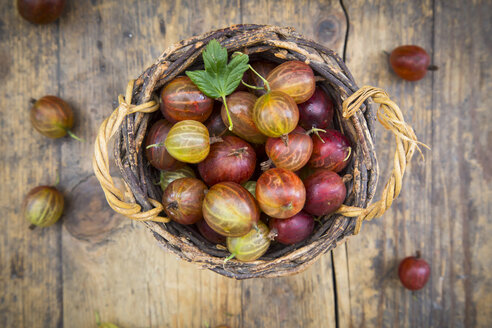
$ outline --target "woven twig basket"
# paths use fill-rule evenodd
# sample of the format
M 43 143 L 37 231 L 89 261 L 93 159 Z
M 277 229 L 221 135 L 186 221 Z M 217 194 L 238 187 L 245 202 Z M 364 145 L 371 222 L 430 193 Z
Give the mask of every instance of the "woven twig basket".
M 303 37 L 290 28 L 259 25 L 236 25 L 182 41 L 169 48 L 136 80 L 130 82 L 125 96 L 119 96 L 119 106 L 102 124 L 96 141 L 93 162 L 95 173 L 102 186 L 109 204 L 116 211 L 136 220 L 142 221 L 153 233 L 159 244 L 173 252 L 186 261 L 194 262 L 217 273 L 238 279 L 261 277 L 274 277 L 293 274 L 303 270 L 347 237 L 359 232 L 362 221 L 382 215 L 399 193 L 406 164 L 410 159 L 418 143 L 412 128 L 406 124 L 397 105 L 391 101 L 384 91 L 371 87 L 358 88 L 350 72 L 341 59 L 333 51 Z M 234 260 L 223 262 L 229 254 L 222 246 L 210 243 L 200 235 L 194 226 L 183 226 L 159 215 L 163 213 L 161 204 L 162 192 L 154 183 L 158 178 L 158 173 L 148 162 L 143 154 L 142 144 L 149 126 L 159 116 L 151 114 L 159 108 L 158 101 L 154 100 L 162 86 L 187 70 L 202 68 L 201 54 L 208 41 L 217 39 L 229 52 L 240 51 L 250 55 L 251 59 L 260 58 L 278 62 L 289 60 L 300 60 L 310 65 L 314 71 L 318 82 L 330 93 L 336 108 L 336 125 L 351 141 L 354 149 L 351 162 L 346 170 L 347 198 L 336 214 L 322 218 L 309 239 L 298 244 L 289 246 L 273 245 L 265 255 L 256 261 L 247 263 Z M 375 121 L 375 115 L 368 101 L 370 97 L 379 104 L 378 119 L 384 126 L 395 134 L 396 148 L 393 171 L 383 191 L 381 200 L 369 205 L 374 195 L 378 177 L 378 168 L 372 134 Z M 116 187 L 109 171 L 108 142 L 114 134 L 115 138 L 114 154 L 116 163 L 125 182 L 125 191 Z

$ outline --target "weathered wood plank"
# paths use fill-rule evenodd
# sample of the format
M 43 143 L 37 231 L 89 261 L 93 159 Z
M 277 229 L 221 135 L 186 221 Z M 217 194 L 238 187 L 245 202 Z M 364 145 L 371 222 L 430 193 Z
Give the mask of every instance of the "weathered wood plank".
M 268 24 L 293 27 L 299 32 L 305 36 L 331 48 L 336 51 L 341 55 L 343 51 L 344 40 L 346 29 L 346 20 L 340 3 L 336 0 L 319 0 L 321 1 L 309 0 L 300 1 L 264 0 L 246 1 L 242 0 L 242 23 Z
M 1 2 L 0 10 L 3 14 L 0 20 L 0 77 L 2 84 L 0 95 L 0 107 L 2 111 L 0 118 L 0 150 L 2 157 L 0 168 L 0 206 L 1 210 L 0 231 L 0 327 L 59 327 L 62 323 L 61 246 L 61 227 L 59 223 L 49 228 L 28 230 L 29 223 L 22 216 L 21 204 L 25 194 L 33 187 L 44 184 L 54 184 L 60 163 L 60 147 L 66 143 L 73 143 L 70 139 L 52 140 L 44 137 L 34 130 L 29 121 L 29 99 L 58 93 L 58 25 L 38 27 L 23 20 L 18 14 L 11 2 Z M 63 182 L 60 189 L 64 189 Z
M 0 20 L 0 76 L 2 80 L 0 149 L 5 156 L 0 169 L 0 206 L 4 219 L 0 223 L 0 327 L 83 327 L 94 326 L 96 310 L 102 318 L 125 327 L 182 327 L 227 324 L 233 327 L 334 327 L 337 314 L 339 327 L 354 326 L 490 326 L 492 294 L 490 253 L 492 225 L 488 216 L 491 208 L 490 113 L 486 106 L 492 93 L 490 56 L 490 2 L 478 1 L 472 5 L 431 0 L 415 2 L 374 2 L 354 1 L 346 3 L 352 21 L 347 60 L 360 85 L 371 84 L 384 87 L 401 106 L 421 139 L 432 147 L 424 163 L 413 161 L 401 197 L 384 217 L 364 225 L 361 234 L 333 251 L 333 260 L 327 255 L 305 272 L 293 277 L 237 282 L 180 261 L 158 247 L 145 227 L 114 214 L 106 204 L 91 170 L 92 142 L 100 122 L 111 113 L 117 94 L 124 91 L 128 78 L 137 76 L 167 46 L 190 35 L 240 22 L 265 23 L 293 26 L 302 33 L 342 53 L 345 24 L 339 1 L 208 1 L 148 1 L 84 0 L 70 3 L 59 25 L 33 26 L 23 21 L 9 3 L 0 6 L 6 14 Z M 57 93 L 72 104 L 76 113 L 75 132 L 88 140 L 83 144 L 67 139 L 52 141 L 39 136 L 28 124 L 28 98 Z M 35 185 L 54 182 L 57 172 L 61 174 L 61 187 L 67 196 L 67 209 L 63 224 L 30 232 L 20 215 L 20 203 L 25 193 Z M 416 83 L 403 82 L 390 72 L 382 52 L 404 43 L 417 43 L 430 51 L 441 70 Z M 396 275 L 397 261 L 419 249 L 432 265 L 432 279 L 425 290 L 412 294 L 400 287 Z M 379 159 L 384 173 L 391 157 L 393 141 L 390 135 L 378 130 Z M 333 275 L 335 275 L 338 312 L 335 308 Z
M 489 105 L 492 100 L 492 67 L 490 57 L 492 49 L 492 3 L 488 1 L 478 1 L 466 5 L 459 1 L 435 1 L 435 46 L 434 59 L 440 66 L 440 70 L 436 72 L 434 82 L 433 115 L 433 126 L 432 143 L 434 147 L 432 161 L 433 172 L 432 176 L 431 211 L 433 221 L 431 225 L 432 235 L 428 242 L 434 250 L 433 259 L 434 266 L 432 296 L 437 298 L 437 303 L 429 317 L 429 323 L 437 326 L 449 323 L 459 327 L 491 327 L 492 320 L 492 274 L 490 270 L 492 266 L 492 242 L 488 237 L 492 232 L 492 192 L 492 170 L 490 145 L 492 140 L 492 115 Z
M 422 1 L 416 2 L 347 3 L 351 24 L 347 62 L 360 84 L 373 84 L 385 88 L 404 111 L 407 119 L 414 127 L 420 139 L 432 146 L 432 152 L 426 152 L 426 163 L 415 159 L 409 169 L 403 192 L 392 208 L 383 218 L 364 225 L 361 235 L 353 238 L 346 245 L 346 256 L 342 247 L 335 250 L 335 269 L 344 269 L 338 263 L 347 263 L 348 276 L 342 273 L 342 286 L 348 286 L 350 301 L 339 301 L 341 326 L 410 326 L 427 327 L 456 326 L 461 327 L 490 326 L 490 293 L 490 256 L 486 255 L 490 249 L 490 242 L 477 234 L 490 232 L 491 221 L 487 216 L 490 211 L 490 163 L 485 159 L 490 131 L 490 112 L 483 107 L 490 98 L 491 83 L 483 77 L 490 75 L 490 63 L 485 65 L 490 49 L 490 6 L 480 2 L 470 6 L 459 3 Z M 400 80 L 388 70 L 386 58 L 380 52 L 402 44 L 417 44 L 426 48 L 441 69 L 422 80 L 414 83 Z M 402 288 L 397 279 L 397 264 L 403 257 L 414 254 L 416 250 L 421 250 L 424 257 L 431 263 L 432 275 L 428 286 L 420 292 L 410 293 Z M 393 146 L 390 136 L 378 134 L 379 158 L 382 172 L 386 172 Z M 378 19 L 364 20 L 368 16 Z
M 241 282 L 242 291 L 241 295 L 242 305 L 242 319 L 240 327 L 336 327 L 333 287 L 332 266 L 331 257 L 327 254 L 306 271 L 294 276 L 270 279 L 255 279 Z
M 426 153 L 427 160 L 424 164 L 416 158 L 408 168 L 403 190 L 399 198 L 382 218 L 364 224 L 360 235 L 350 238 L 345 247 L 334 249 L 335 268 L 341 274 L 337 276 L 340 322 L 340 326 L 408 326 L 421 327 L 426 325 L 431 309 L 430 288 L 425 289 L 414 296 L 399 285 L 397 274 L 398 261 L 420 249 L 424 258 L 431 260 L 433 250 L 425 246 L 432 236 L 428 228 L 431 223 L 429 198 L 431 191 L 432 154 Z M 432 53 L 432 0 L 409 2 L 404 1 L 356 2 L 346 2 L 350 25 L 346 61 L 359 85 L 372 85 L 384 88 L 401 107 L 408 122 L 412 125 L 423 142 L 430 143 L 432 136 L 432 74 L 415 83 L 403 81 L 389 69 L 387 56 L 383 53 L 403 44 L 418 44 Z M 394 149 L 394 138 L 382 128 L 378 128 L 376 141 L 381 173 L 380 177 L 379 190 L 383 188 L 391 168 Z M 381 196 L 376 192 L 376 200 Z M 341 290 L 349 290 L 344 295 Z

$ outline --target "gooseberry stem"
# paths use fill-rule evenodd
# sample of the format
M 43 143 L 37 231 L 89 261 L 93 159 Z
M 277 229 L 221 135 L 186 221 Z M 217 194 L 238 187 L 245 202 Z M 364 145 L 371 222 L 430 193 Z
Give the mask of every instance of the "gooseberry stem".
M 95 314 L 96 318 L 96 325 L 99 327 L 101 323 L 99 314 L 96 310 Z
M 83 142 L 84 142 L 84 139 L 80 138 L 74 134 L 71 130 L 67 129 L 66 131 L 69 136 L 78 141 Z
M 270 83 L 249 64 L 248 67 L 249 65 L 250 70 L 254 73 L 263 81 L 264 85 L 266 88 L 267 93 L 269 93 L 271 90 L 269 84 Z
M 173 201 L 171 202 L 167 205 L 167 209 L 169 210 L 173 209 L 171 210 L 176 210 L 178 209 L 178 205 L 177 201 Z
M 256 232 L 260 232 L 260 230 L 257 224 L 255 223 L 254 222 L 253 227 L 256 231 Z
M 348 155 L 346 157 L 343 161 L 347 161 L 350 157 L 352 149 L 352 147 L 348 147 L 349 151 L 348 150 Z
M 234 258 L 236 255 L 235 253 L 231 253 L 231 255 L 224 259 L 224 266 L 225 264 L 225 263 Z
M 280 135 L 282 136 L 280 137 L 286 147 L 288 147 L 288 140 L 289 142 L 288 134 L 282 134 L 284 135 Z
M 54 186 L 55 187 L 59 184 L 60 180 L 60 177 L 59 172 L 57 172 L 55 181 Z
M 292 202 L 290 202 L 286 205 L 281 206 L 282 209 L 285 210 L 292 210 L 293 208 L 293 206 Z
M 317 128 L 315 127 L 313 127 L 305 133 L 308 135 L 309 135 L 313 133 L 323 132 L 326 133 L 326 130 Z
M 254 86 L 247 83 L 243 81 L 241 81 L 243 85 L 244 85 L 249 88 L 257 90 L 265 90 L 265 88 L 263 87 Z
M 147 146 L 146 149 L 155 148 L 153 147 L 158 148 L 164 146 L 164 142 L 159 142 L 161 143 L 152 144 Z
M 228 120 L 229 124 L 229 129 L 231 132 L 233 128 L 233 124 L 232 119 L 230 115 L 226 100 L 226 98 L 223 94 L 222 97 L 222 98 L 224 106 L 225 107 Z
M 271 168 L 271 167 L 273 163 L 274 162 L 270 159 L 269 159 L 265 161 L 260 164 L 261 169 L 262 171 L 266 171 Z
M 322 143 L 326 143 L 325 142 L 321 137 L 319 134 L 319 132 L 323 132 L 326 133 L 326 130 L 321 129 L 313 127 L 313 128 L 306 132 L 307 135 L 309 135 L 313 133 L 320 139 Z
M 223 142 L 223 139 L 220 137 L 213 135 L 215 136 L 210 137 L 209 141 L 211 145 L 212 144 L 219 142 Z
M 267 236 L 270 240 L 274 240 L 278 235 L 278 230 L 276 228 L 272 228 Z
M 230 156 L 238 156 L 247 151 L 249 149 L 246 147 L 240 147 L 242 148 L 235 149 L 230 152 L 227 156 L 229 157 Z

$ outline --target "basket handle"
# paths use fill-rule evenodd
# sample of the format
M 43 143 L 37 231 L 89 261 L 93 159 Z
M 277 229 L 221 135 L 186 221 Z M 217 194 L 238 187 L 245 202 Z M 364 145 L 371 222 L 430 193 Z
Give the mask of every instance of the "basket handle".
M 342 103 L 343 110 L 342 114 L 344 118 L 348 118 L 355 114 L 366 100 L 371 97 L 375 103 L 379 104 L 377 115 L 379 121 L 385 128 L 393 133 L 395 137 L 396 147 L 391 175 L 385 186 L 380 200 L 371 204 L 366 208 L 362 208 L 343 205 L 335 212 L 347 217 L 357 217 L 356 225 L 354 230 L 354 234 L 358 234 L 361 228 L 362 222 L 365 220 L 369 221 L 376 217 L 380 217 L 391 206 L 393 201 L 399 194 L 401 190 L 402 182 L 407 163 L 409 163 L 416 148 L 422 154 L 419 147 L 421 145 L 428 148 L 425 144 L 419 142 L 412 127 L 405 122 L 403 115 L 397 104 L 392 101 L 384 90 L 369 86 L 364 86 L 349 97 Z
M 163 205 L 155 199 L 147 199 L 155 207 L 149 211 L 141 212 L 141 206 L 133 202 L 129 202 L 125 201 L 125 192 L 130 190 L 125 182 L 126 191 L 122 191 L 116 187 L 109 171 L 108 146 L 109 141 L 113 135 L 117 132 L 121 125 L 123 120 L 127 115 L 138 112 L 145 113 L 151 113 L 155 111 L 159 108 L 159 104 L 153 101 L 138 105 L 131 104 L 134 81 L 132 79 L 128 84 L 125 96 L 121 95 L 118 96 L 119 105 L 108 118 L 104 120 L 99 129 L 94 147 L 94 153 L 92 162 L 95 175 L 99 181 L 104 192 L 107 201 L 113 210 L 131 219 L 142 221 L 170 222 L 170 218 L 158 216 L 163 209 Z

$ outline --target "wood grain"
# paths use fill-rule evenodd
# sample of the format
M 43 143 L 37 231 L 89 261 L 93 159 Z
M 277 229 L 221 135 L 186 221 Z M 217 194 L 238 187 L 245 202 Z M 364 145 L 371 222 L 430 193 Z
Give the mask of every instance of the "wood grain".
M 492 66 L 490 62 L 490 55 L 492 48 L 491 29 L 492 5 L 491 1 L 479 1 L 473 6 L 462 6 L 459 1 L 435 1 L 435 44 L 434 61 L 440 65 L 440 70 L 435 75 L 433 105 L 434 126 L 432 136 L 432 143 L 435 147 L 432 159 L 432 171 L 431 214 L 433 218 L 430 238 L 426 241 L 433 248 L 432 260 L 434 264 L 432 298 L 436 297 L 441 308 L 433 308 L 431 318 L 436 317 L 432 324 L 451 325 L 467 327 L 490 326 L 492 309 L 489 305 L 492 300 L 492 261 L 491 257 L 492 243 L 488 237 L 492 233 L 491 214 L 492 167 L 490 146 L 492 141 L 491 112 L 488 104 L 492 101 Z
M 385 88 L 402 109 L 421 140 L 432 147 L 423 163 L 416 157 L 409 170 L 402 194 L 383 218 L 364 225 L 362 233 L 348 242 L 345 249 L 337 248 L 334 252 L 339 302 L 340 326 L 476 327 L 490 325 L 490 309 L 483 306 L 490 297 L 491 290 L 490 257 L 478 255 L 481 250 L 485 255 L 490 249 L 490 243 L 479 237 L 479 230 L 486 235 L 490 228 L 490 221 L 486 217 L 490 210 L 490 180 L 486 179 L 491 163 L 485 160 L 490 133 L 490 111 L 486 112 L 484 106 L 490 98 L 490 83 L 485 83 L 482 77 L 490 75 L 490 63 L 487 68 L 484 63 L 490 50 L 490 28 L 485 21 L 490 10 L 482 2 L 471 6 L 456 3 L 433 1 L 405 2 L 384 1 L 375 3 L 347 3 L 351 25 L 346 62 L 362 85 L 369 84 Z M 441 68 L 418 82 L 406 82 L 399 79 L 389 70 L 383 50 L 389 51 L 401 44 L 417 44 L 428 50 L 434 63 Z M 402 258 L 414 254 L 418 249 L 431 264 L 432 274 L 428 287 L 414 294 L 404 290 L 397 279 L 397 264 Z M 388 134 L 379 133 L 376 141 L 382 172 L 387 172 L 393 141 Z M 365 14 L 378 19 L 373 21 L 353 19 Z M 342 290 L 348 289 L 349 294 L 341 295 Z
M 422 247 L 427 232 L 424 228 L 431 222 L 429 215 L 431 154 L 426 153 L 427 161 L 422 163 L 415 158 L 407 170 L 402 193 L 383 217 L 363 225 L 361 233 L 347 242 L 346 249 L 342 247 L 334 250 L 335 266 L 340 289 L 348 289 L 349 295 L 339 293 L 340 326 L 411 326 L 420 327 L 425 325 L 424 320 L 429 317 L 427 311 L 429 288 L 418 294 L 418 302 L 400 286 L 397 275 L 398 262 L 404 257 L 413 254 L 420 248 L 425 259 L 432 255 L 432 249 Z M 373 85 L 387 90 L 391 98 L 401 106 L 407 122 L 414 127 L 420 140 L 428 143 L 431 130 L 432 84 L 432 73 L 417 83 L 405 82 L 395 75 L 389 67 L 387 55 L 382 51 L 389 51 L 402 44 L 416 44 L 426 49 L 432 49 L 432 1 L 405 2 L 382 1 L 377 3 L 346 3 L 350 22 L 350 33 L 348 40 L 346 61 L 359 85 Z M 376 131 L 376 145 L 381 174 L 375 199 L 379 199 L 379 194 L 388 176 L 395 146 L 393 137 L 380 126 Z M 357 19 L 357 17 L 377 17 L 373 20 Z M 421 197 L 410 197 L 417 194 Z
M 59 74 L 57 57 L 59 28 L 56 24 L 37 28 L 22 19 L 10 2 L 1 2 L 0 9 L 3 13 L 0 26 L 0 67 L 2 87 L 0 101 L 1 112 L 0 119 L 0 150 L 2 154 L 0 169 L 0 206 L 1 210 L 0 231 L 0 327 L 33 327 L 38 326 L 55 327 L 61 325 L 62 315 L 61 244 L 61 224 L 57 224 L 48 229 L 36 229 L 32 231 L 28 229 L 29 223 L 22 215 L 22 199 L 29 190 L 41 184 L 54 184 L 59 169 L 60 148 L 63 143 L 71 143 L 69 139 L 57 140 L 47 139 L 36 132 L 29 123 L 29 97 L 37 98 L 47 94 L 58 94 Z
M 0 205 L 2 217 L 0 224 L 0 327 L 94 327 L 96 310 L 104 321 L 111 321 L 123 327 L 202 327 L 226 324 L 235 327 L 346 327 L 351 326 L 490 327 L 492 315 L 491 243 L 487 236 L 492 233 L 491 210 L 491 114 L 487 106 L 491 99 L 491 3 L 484 0 L 466 4 L 455 1 L 346 1 L 351 24 L 347 54 L 347 62 L 359 85 L 369 84 L 385 88 L 401 106 L 420 139 L 432 147 L 423 163 L 416 158 L 409 169 L 401 197 L 384 217 L 363 225 L 362 232 L 320 259 L 315 265 L 299 275 L 283 278 L 234 281 L 179 260 L 160 248 L 144 226 L 117 215 L 106 204 L 91 170 L 92 141 L 100 123 L 114 108 L 117 95 L 124 91 L 128 79 L 138 76 L 168 45 L 192 35 L 237 23 L 266 23 L 292 26 L 304 34 L 342 53 L 346 23 L 339 1 L 221 0 L 204 1 L 192 0 L 151 1 L 85 0 L 69 2 L 59 23 L 37 27 L 22 20 L 10 2 L 0 4 L 3 15 L 0 19 L 0 77 L 2 84 L 0 103 L 0 150 L 4 154 L 0 171 Z M 69 139 L 50 140 L 40 136 L 28 125 L 28 98 L 57 94 L 73 105 L 76 123 L 73 132 L 87 140 L 82 144 Z M 58 172 L 67 203 L 63 222 L 49 228 L 30 231 L 19 210 L 23 196 L 35 185 L 54 183 Z M 411 42 L 427 48 L 440 70 L 415 83 L 401 81 L 389 69 L 383 51 Z M 401 287 L 395 274 L 398 261 L 420 249 L 432 268 L 431 282 L 424 290 L 412 294 Z M 380 128 L 377 141 L 383 181 L 393 150 L 393 138 Z
M 257 0 L 253 1 L 241 1 L 242 23 L 268 24 L 294 27 L 297 31 L 305 36 L 318 42 L 336 51 L 340 54 L 343 52 L 344 39 L 346 30 L 346 22 L 342 8 L 338 0 L 322 0 L 316 1 L 312 0 L 296 1 L 288 2 L 280 0 Z

